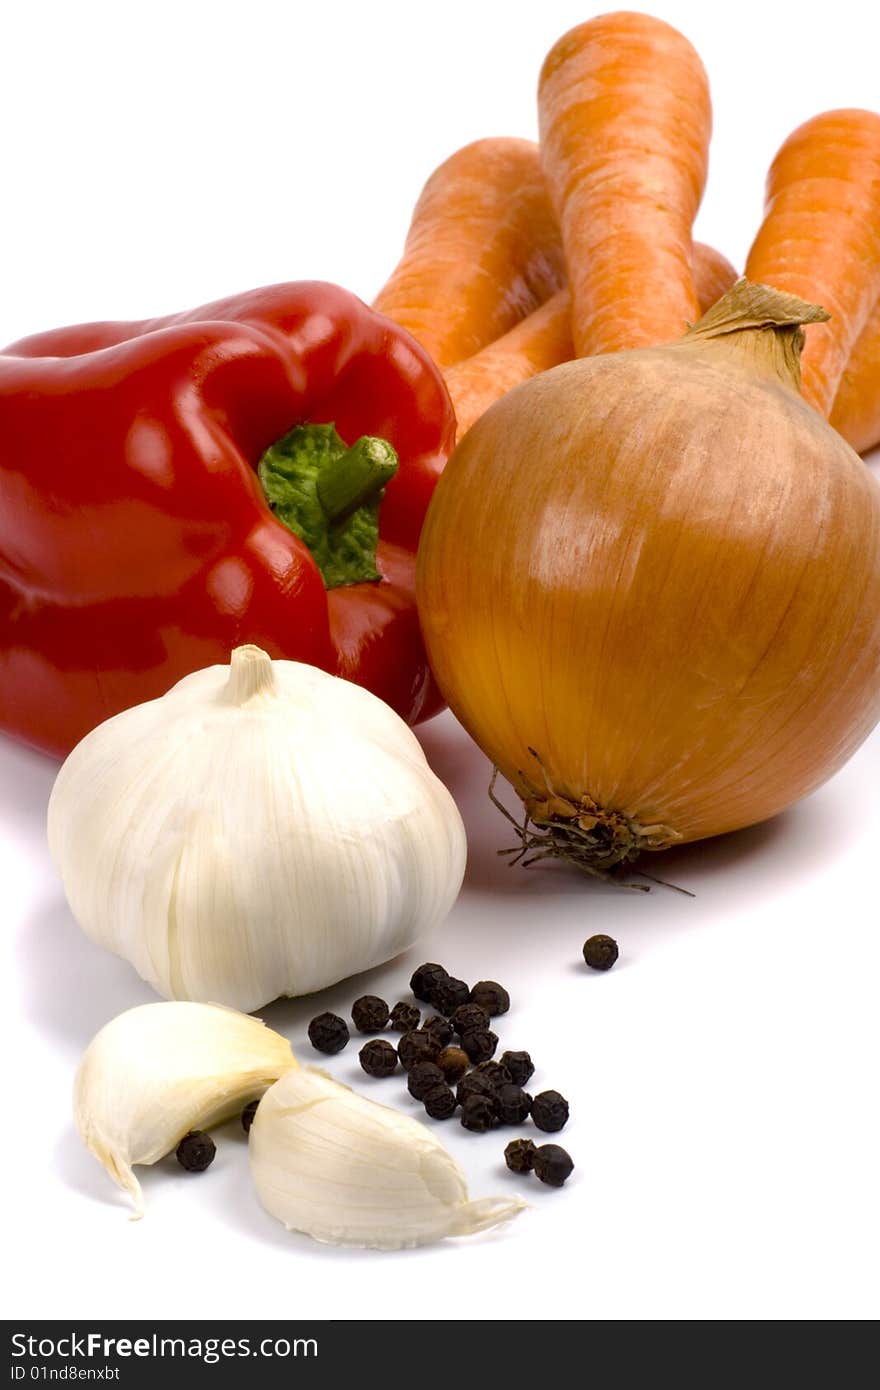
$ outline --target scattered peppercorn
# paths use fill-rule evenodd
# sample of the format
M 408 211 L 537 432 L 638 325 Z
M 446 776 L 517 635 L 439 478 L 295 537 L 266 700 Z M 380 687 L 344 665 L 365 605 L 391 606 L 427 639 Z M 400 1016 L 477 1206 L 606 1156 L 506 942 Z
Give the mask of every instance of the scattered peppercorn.
M 468 1002 L 470 993 L 469 988 L 465 982 L 450 976 L 436 980 L 431 989 L 430 1002 L 437 1011 L 448 1016 L 452 1014 L 459 1006 Z
M 248 1134 L 254 1119 L 259 1102 L 258 1099 L 250 1102 L 243 1110 L 241 1116 L 241 1122 L 244 1133 Z
M 527 1051 L 504 1051 L 499 1064 L 507 1070 L 513 1083 L 521 1087 L 525 1085 L 534 1073 L 534 1067 L 530 1055 Z
M 441 1047 L 446 1047 L 452 1042 L 454 1031 L 448 1019 L 439 1015 L 434 1015 L 424 1024 L 424 1028 L 435 1036 Z
M 473 1063 L 480 1063 L 492 1057 L 498 1045 L 498 1039 L 495 1033 L 486 1029 L 470 1031 L 461 1037 L 461 1046 Z
M 386 1002 L 377 996 L 365 995 L 354 1002 L 352 1006 L 352 1018 L 356 1028 L 363 1033 L 378 1032 L 383 1030 L 389 1022 L 389 1008 Z
M 532 1172 L 536 1147 L 532 1140 L 519 1138 L 509 1142 L 504 1151 L 506 1165 L 513 1172 L 521 1174 Z
M 478 1071 L 473 1071 L 464 1077 L 459 1083 L 457 1089 L 457 1096 L 459 1103 L 463 1105 L 468 1098 L 474 1095 L 478 1095 L 489 1101 L 497 1114 L 498 1102 L 497 1089 L 490 1080 Z
M 448 977 L 448 972 L 441 965 L 434 963 L 426 963 L 418 967 L 411 978 L 410 987 L 415 997 L 424 1002 L 430 1002 L 431 991 L 437 982 Z
M 506 989 L 495 981 L 479 981 L 470 992 L 470 1000 L 484 1009 L 491 1017 L 506 1013 L 510 1007 L 510 998 Z
M 448 1119 L 453 1115 L 458 1103 L 455 1094 L 449 1086 L 444 1083 L 434 1087 L 424 1096 L 424 1106 L 427 1113 L 432 1119 Z
M 440 1046 L 434 1034 L 422 1029 L 408 1031 L 402 1036 L 398 1046 L 398 1055 L 402 1066 L 408 1071 L 419 1062 L 435 1062 L 440 1050 Z
M 454 1031 L 461 1035 L 471 1031 L 487 1029 L 489 1022 L 489 1014 L 477 1004 L 467 1003 L 456 1008 L 451 1017 L 450 1022 Z
M 390 1015 L 390 1024 L 393 1029 L 400 1032 L 405 1032 L 417 1029 L 420 1023 L 421 1012 L 416 1006 L 404 1001 L 399 1001 L 392 1009 Z
M 442 1049 L 437 1058 L 437 1063 L 444 1075 L 447 1082 L 457 1082 L 464 1076 L 469 1064 L 469 1059 L 466 1053 L 460 1047 L 448 1046 Z
M 407 1081 L 407 1087 L 411 1096 L 417 1100 L 422 1101 L 430 1090 L 444 1083 L 443 1071 L 434 1063 L 429 1061 L 423 1061 L 415 1064 L 409 1071 Z
M 498 1093 L 499 1115 L 502 1124 L 511 1125 L 521 1125 L 528 1117 L 532 1107 L 532 1099 L 530 1095 L 516 1085 L 510 1084 L 501 1087 Z
M 531 1114 L 532 1120 L 536 1127 L 545 1132 L 556 1132 L 563 1128 L 569 1117 L 569 1106 L 567 1101 L 558 1091 L 549 1090 L 536 1095 L 533 1100 Z
M 334 1054 L 340 1052 L 348 1043 L 350 1036 L 348 1027 L 344 1019 L 330 1012 L 325 1012 L 312 1019 L 308 1026 L 308 1036 L 313 1048 L 326 1054 Z
M 556 1144 L 544 1144 L 535 1150 L 533 1158 L 533 1167 L 535 1174 L 543 1183 L 556 1187 L 563 1186 L 575 1166 L 568 1152 Z
M 512 1084 L 512 1077 L 505 1064 L 492 1060 L 487 1060 L 480 1063 L 476 1068 L 476 1073 L 486 1078 L 497 1092 L 504 1085 Z
M 605 971 L 611 968 L 618 959 L 619 952 L 617 943 L 612 937 L 602 934 L 596 934 L 588 939 L 583 945 L 583 954 L 586 964 L 594 970 Z
M 492 1100 L 488 1097 L 476 1094 L 471 1094 L 466 1097 L 462 1104 L 461 1125 L 472 1132 L 483 1133 L 494 1127 L 497 1122 L 497 1113 Z
M 366 1074 L 377 1078 L 391 1076 L 397 1068 L 398 1060 L 397 1052 L 391 1044 L 385 1040 L 379 1039 L 373 1039 L 365 1044 L 360 1050 L 359 1055 L 360 1065 Z
M 193 1130 L 184 1135 L 176 1148 L 176 1157 L 181 1166 L 188 1171 L 195 1172 L 201 1172 L 207 1169 L 214 1159 L 216 1152 L 216 1146 L 208 1133 L 198 1130 Z

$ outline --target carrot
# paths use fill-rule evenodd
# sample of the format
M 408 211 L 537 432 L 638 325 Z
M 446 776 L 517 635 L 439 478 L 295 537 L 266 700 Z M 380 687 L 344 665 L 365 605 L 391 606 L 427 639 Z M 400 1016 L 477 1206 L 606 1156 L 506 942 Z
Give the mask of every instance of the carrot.
M 830 415 L 830 422 L 858 452 L 865 452 L 880 444 L 880 300 L 878 300 L 855 346 L 841 377 Z
M 514 387 L 545 370 L 572 359 L 574 355 L 571 328 L 571 296 L 564 288 L 505 334 L 476 354 L 447 370 L 444 376 L 454 406 L 459 439 L 494 402 Z
M 768 174 L 764 220 L 748 256 L 746 276 L 823 306 L 831 316 L 829 322 L 812 328 L 801 358 L 802 392 L 824 415 L 829 413 L 847 362 L 880 294 L 880 115 L 862 110 L 838 110 L 820 114 L 799 127 L 784 141 Z
M 568 290 L 562 290 L 500 338 L 469 359 L 448 369 L 444 376 L 456 411 L 459 439 L 491 404 L 523 381 L 575 357 L 571 328 L 571 298 Z M 693 243 L 693 266 L 700 312 L 705 312 L 737 279 L 736 271 L 723 255 L 703 243 Z
M 410 331 L 442 368 L 468 357 L 510 329 L 558 290 L 564 281 L 564 263 L 559 235 L 544 182 L 537 145 L 522 139 L 486 138 L 464 147 L 444 162 L 429 178 L 414 211 L 402 258 L 373 306 Z
M 699 314 L 704 314 L 729 290 L 738 278 L 737 272 L 724 255 L 705 243 L 693 242 L 692 264 Z
M 574 343 L 579 356 L 652 345 L 676 338 L 699 316 L 691 264 L 691 230 L 706 179 L 711 113 L 707 79 L 701 61 L 686 38 L 664 22 L 646 15 L 620 12 L 598 17 L 574 29 L 557 42 L 543 64 L 538 93 L 542 160 L 552 199 L 559 218 L 572 291 Z

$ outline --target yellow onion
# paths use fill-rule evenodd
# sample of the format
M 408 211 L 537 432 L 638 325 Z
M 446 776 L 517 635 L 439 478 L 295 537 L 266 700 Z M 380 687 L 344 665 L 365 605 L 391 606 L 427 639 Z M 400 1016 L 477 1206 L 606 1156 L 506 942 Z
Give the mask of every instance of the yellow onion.
M 766 819 L 815 788 L 844 763 L 880 717 L 880 489 L 857 455 L 798 394 L 802 325 L 825 320 L 824 310 L 742 280 L 677 343 L 567 363 L 517 388 L 491 408 L 465 436 L 444 472 L 427 517 L 419 558 L 419 610 L 433 668 L 452 710 L 524 800 L 523 847 L 572 859 L 600 873 L 633 861 L 640 851 L 711 836 Z

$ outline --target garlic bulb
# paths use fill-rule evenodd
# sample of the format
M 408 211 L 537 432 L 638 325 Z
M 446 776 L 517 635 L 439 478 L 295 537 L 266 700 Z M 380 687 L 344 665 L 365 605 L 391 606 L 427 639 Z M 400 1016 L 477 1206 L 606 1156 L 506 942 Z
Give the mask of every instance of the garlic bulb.
M 251 1128 L 249 1147 L 252 1175 L 261 1204 L 284 1225 L 326 1243 L 389 1250 L 431 1243 L 444 1237 L 473 1234 L 508 1221 L 527 1205 L 518 1197 L 469 1201 L 464 1175 L 450 1154 L 422 1123 L 360 1095 L 315 1068 L 300 1068 L 284 1075 L 264 1095 Z
M 114 1180 L 133 1200 L 136 1218 L 144 1214 L 141 1187 L 132 1170 L 135 1164 L 152 1165 L 172 1150 L 191 1128 L 206 1128 L 226 1121 L 259 1095 L 286 1070 L 297 1066 L 288 1041 L 255 1019 L 233 1010 L 213 1005 L 175 1002 L 143 1005 L 124 1012 L 104 1027 L 93 1039 L 82 1058 L 74 1083 L 74 1112 L 77 1129 L 84 1142 Z
M 458 894 L 467 853 L 463 824 L 450 794 L 430 770 L 415 735 L 389 707 L 362 688 L 301 663 L 271 660 L 256 646 L 233 651 L 230 667 L 213 666 L 185 677 L 160 699 L 126 710 L 92 731 L 71 753 L 59 773 L 49 804 L 48 838 L 74 917 L 91 938 L 129 960 L 143 978 L 165 997 L 219 1002 L 250 1011 L 281 995 L 311 993 L 396 956 L 446 915 Z

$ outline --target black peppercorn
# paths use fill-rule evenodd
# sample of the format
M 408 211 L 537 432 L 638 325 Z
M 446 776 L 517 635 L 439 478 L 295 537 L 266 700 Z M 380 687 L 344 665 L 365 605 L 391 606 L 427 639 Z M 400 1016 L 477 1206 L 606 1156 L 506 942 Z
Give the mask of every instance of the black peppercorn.
M 618 959 L 619 952 L 617 942 L 608 935 L 596 934 L 588 939 L 584 944 L 583 949 L 584 960 L 589 967 L 595 970 L 605 971 L 611 968 Z
M 432 1088 L 424 1097 L 424 1106 L 427 1113 L 432 1119 L 448 1119 L 453 1115 L 458 1103 L 455 1094 L 447 1084 L 441 1084 Z
M 569 1154 L 560 1146 L 553 1144 L 545 1144 L 536 1149 L 533 1158 L 533 1166 L 535 1174 L 543 1183 L 556 1187 L 562 1187 L 575 1166 Z
M 469 1064 L 469 1059 L 466 1053 L 459 1047 L 449 1046 L 443 1048 L 437 1058 L 437 1063 L 448 1082 L 457 1082 L 464 1076 Z
M 505 1051 L 500 1060 L 500 1064 L 507 1069 L 513 1084 L 520 1086 L 524 1086 L 534 1073 L 534 1066 L 528 1051 Z
M 491 1017 L 506 1013 L 510 1007 L 510 998 L 506 989 L 495 981 L 479 981 L 470 992 L 470 1000 L 484 1009 Z
M 390 1025 L 395 1031 L 404 1032 L 418 1029 L 421 1017 L 421 1012 L 416 1006 L 405 1001 L 399 1001 L 392 1009 L 390 1015 Z
M 480 1063 L 492 1057 L 498 1045 L 497 1035 L 488 1029 L 470 1031 L 461 1037 L 461 1046 L 473 1063 Z
M 435 1064 L 426 1060 L 426 1062 L 418 1062 L 409 1070 L 407 1085 L 410 1095 L 417 1100 L 423 1100 L 429 1091 L 444 1083 L 443 1071 Z
M 511 1084 L 501 1087 L 498 1093 L 499 1115 L 502 1124 L 511 1125 L 521 1125 L 528 1117 L 532 1107 L 532 1097 L 518 1086 Z
M 378 1032 L 383 1030 L 389 1022 L 389 1008 L 386 1002 L 377 996 L 365 995 L 354 1002 L 352 1006 L 352 1018 L 356 1028 L 363 1033 Z
M 477 1070 L 465 1076 L 459 1083 L 457 1089 L 457 1097 L 460 1104 L 464 1105 L 465 1101 L 472 1096 L 477 1095 L 485 1099 L 491 1104 L 496 1115 L 498 1110 L 498 1102 L 497 1089 L 489 1079 L 481 1075 Z
M 532 1140 L 518 1138 L 512 1141 L 506 1146 L 504 1153 L 506 1165 L 512 1171 L 520 1174 L 532 1172 L 536 1147 Z
M 418 967 L 411 978 L 410 987 L 415 997 L 424 1002 L 429 1002 L 431 990 L 436 982 L 447 977 L 447 971 L 441 965 L 434 963 L 427 963 Z
M 176 1157 L 181 1166 L 188 1171 L 195 1172 L 201 1172 L 207 1169 L 214 1159 L 216 1152 L 216 1147 L 209 1134 L 203 1131 L 195 1130 L 187 1133 L 178 1144 L 176 1151 Z
M 467 1003 L 456 1008 L 451 1017 L 450 1022 L 454 1031 L 461 1035 L 471 1031 L 484 1030 L 489 1026 L 489 1014 L 477 1004 Z
M 492 1100 L 487 1097 L 475 1094 L 471 1094 L 466 1097 L 462 1104 L 461 1125 L 472 1132 L 483 1133 L 494 1127 L 497 1122 L 497 1113 Z
M 397 1068 L 398 1060 L 397 1052 L 391 1044 L 385 1040 L 379 1039 L 373 1039 L 365 1044 L 359 1051 L 359 1061 L 362 1068 L 367 1075 L 378 1078 L 392 1075 Z
M 308 1037 L 315 1050 L 328 1054 L 335 1054 L 342 1050 L 348 1043 L 350 1036 L 348 1027 L 344 1019 L 330 1012 L 325 1012 L 312 1019 L 308 1026 Z
M 563 1128 L 569 1117 L 569 1106 L 567 1100 L 559 1093 L 553 1089 L 537 1094 L 533 1099 L 531 1112 L 532 1120 L 536 1127 L 545 1132 L 556 1132 Z
M 430 1002 L 437 1011 L 448 1016 L 452 1014 L 460 1005 L 468 1002 L 470 992 L 469 988 L 465 982 L 450 976 L 436 980 L 431 989 L 430 996 Z
M 420 1029 L 409 1031 L 402 1036 L 398 1046 L 398 1055 L 402 1066 L 408 1071 L 419 1062 L 435 1062 L 441 1049 L 434 1035 L 426 1030 Z
M 243 1110 L 241 1116 L 241 1122 L 244 1133 L 248 1134 L 254 1119 L 259 1102 L 258 1099 L 250 1102 Z
M 494 1060 L 487 1060 L 480 1063 L 475 1069 L 476 1073 L 484 1077 L 498 1091 L 502 1086 L 511 1084 L 512 1080 L 511 1074 L 504 1064 Z
M 424 1028 L 435 1036 L 441 1047 L 446 1047 L 452 1042 L 454 1031 L 449 1020 L 439 1015 L 434 1015 L 424 1024 Z

